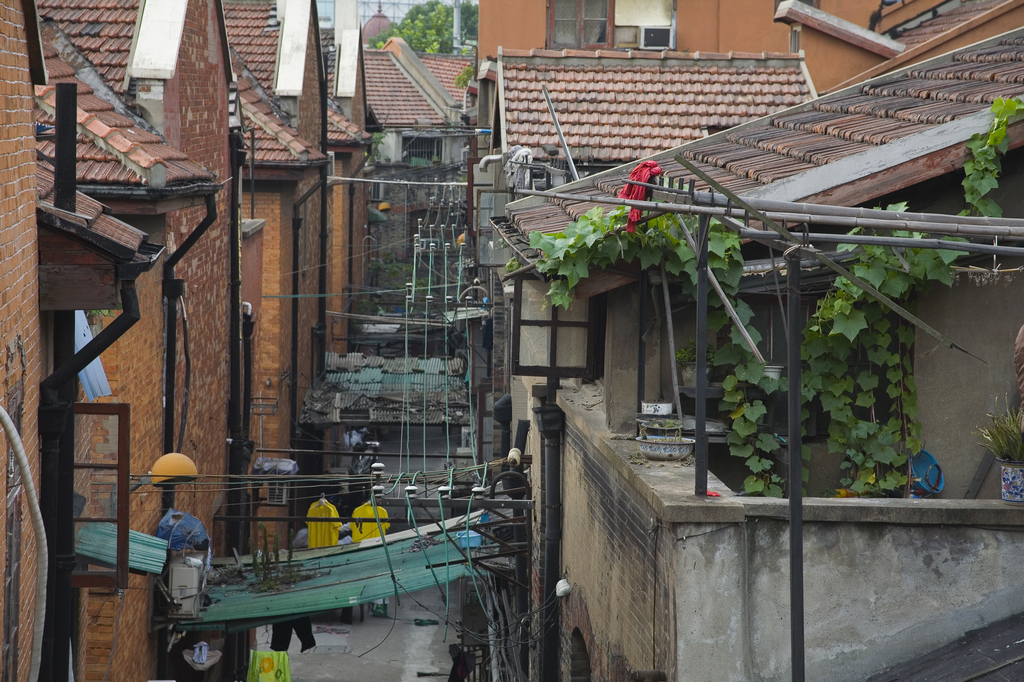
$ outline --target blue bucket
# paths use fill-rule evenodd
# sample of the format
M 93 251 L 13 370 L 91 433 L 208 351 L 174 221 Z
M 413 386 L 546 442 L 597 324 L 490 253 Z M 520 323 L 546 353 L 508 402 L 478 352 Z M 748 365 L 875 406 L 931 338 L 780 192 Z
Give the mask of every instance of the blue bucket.
M 929 452 L 924 450 L 911 457 L 911 494 L 917 497 L 922 497 L 937 494 L 943 490 L 944 484 L 944 478 L 941 468 L 936 460 Z

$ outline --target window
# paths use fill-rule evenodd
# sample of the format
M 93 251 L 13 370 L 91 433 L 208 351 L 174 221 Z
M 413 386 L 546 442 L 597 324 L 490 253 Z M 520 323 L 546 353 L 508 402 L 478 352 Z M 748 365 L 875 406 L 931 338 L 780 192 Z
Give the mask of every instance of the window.
M 415 166 L 423 166 L 430 165 L 434 162 L 440 162 L 443 151 L 443 139 L 439 137 L 430 137 L 421 135 L 403 136 L 403 155 L 402 162 Z
M 549 46 L 555 48 L 588 48 L 605 47 L 609 45 L 609 37 L 612 33 L 610 6 L 609 0 L 551 0 L 549 14 Z

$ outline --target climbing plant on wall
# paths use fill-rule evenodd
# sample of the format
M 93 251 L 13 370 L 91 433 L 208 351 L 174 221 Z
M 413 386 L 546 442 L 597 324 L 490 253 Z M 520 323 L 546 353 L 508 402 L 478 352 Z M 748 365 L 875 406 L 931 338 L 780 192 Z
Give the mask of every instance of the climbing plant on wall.
M 974 134 L 967 144 L 972 156 L 964 164 L 965 177 L 962 183 L 965 190 L 965 199 L 969 206 L 963 213 L 967 215 L 977 215 L 993 217 L 1002 217 L 1002 209 L 988 194 L 998 186 L 998 178 L 1001 171 L 1001 157 L 1008 149 L 1007 125 L 1024 114 L 1024 102 L 1018 98 L 1005 99 L 997 97 L 991 108 L 993 119 L 988 132 Z
M 846 485 L 859 494 L 885 494 L 906 484 L 906 454 L 920 447 L 920 428 L 910 352 L 914 330 L 899 319 L 893 321 L 885 309 L 844 278 L 840 278 L 819 304 L 803 335 L 802 355 L 809 368 L 802 387 L 805 420 L 812 401 L 818 401 L 829 417 L 829 450 L 845 454 Z M 696 288 L 696 257 L 678 232 L 685 224 L 694 233 L 693 226 L 673 215 L 660 216 L 639 225 L 634 233 L 625 231 L 627 209 L 594 208 L 560 233 L 531 233 L 531 246 L 545 254 L 538 262 L 538 270 L 552 277 L 548 294 L 553 305 L 569 307 L 577 284 L 593 268 L 606 268 L 619 261 L 638 261 L 644 269 L 663 262 L 667 272 L 678 277 L 685 295 L 694 295 Z M 787 389 L 787 381 L 767 376 L 726 314 L 721 302 L 713 291 L 709 295 L 708 327 L 719 339 L 712 363 L 727 373 L 722 383 L 726 394 L 719 407 L 732 419 L 727 441 L 731 455 L 742 458 L 750 473 L 743 483 L 747 493 L 781 497 L 783 480 L 773 471 L 772 453 L 780 449 L 779 439 L 760 425 L 768 409 L 758 395 Z M 936 280 L 949 286 L 954 252 L 925 249 L 892 249 L 867 246 L 856 252 L 853 272 L 906 307 L 912 307 L 912 298 Z M 709 241 L 709 265 L 745 326 L 754 315 L 747 301 L 736 298 L 744 264 L 738 236 L 712 220 Z M 878 391 L 884 391 L 886 411 L 881 415 Z M 755 344 L 762 340 L 755 329 L 746 327 Z M 920 238 L 918 233 L 900 232 L 896 236 Z M 851 375 L 850 366 L 858 366 L 858 373 Z

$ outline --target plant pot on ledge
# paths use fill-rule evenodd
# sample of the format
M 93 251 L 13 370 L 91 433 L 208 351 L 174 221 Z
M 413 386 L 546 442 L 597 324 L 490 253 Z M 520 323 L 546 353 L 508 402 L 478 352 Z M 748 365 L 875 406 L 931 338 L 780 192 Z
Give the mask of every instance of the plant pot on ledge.
M 992 423 L 975 432 L 980 438 L 980 444 L 995 456 L 1001 466 L 1001 493 L 1003 502 L 1013 505 L 1024 505 L 1024 440 L 1021 429 L 1021 409 L 1011 408 L 1002 413 L 988 415 Z

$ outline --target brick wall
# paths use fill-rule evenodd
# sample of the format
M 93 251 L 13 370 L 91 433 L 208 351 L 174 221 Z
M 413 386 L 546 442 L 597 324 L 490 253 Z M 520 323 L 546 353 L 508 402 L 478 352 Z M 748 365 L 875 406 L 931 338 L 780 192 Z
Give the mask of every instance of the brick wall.
M 16 0 L 0 0 L 0 40 L 4 46 L 0 56 L 0 109 L 5 113 L 0 120 L 0 182 L 4 188 L 0 200 L 0 354 L 0 379 L 3 383 L 4 408 L 15 410 L 19 383 L 23 398 L 21 432 L 35 485 L 39 483 L 38 387 L 43 367 L 44 348 L 41 342 L 38 290 L 35 208 L 36 198 L 33 92 L 28 70 L 27 47 L 21 3 Z M 21 517 L 20 590 L 18 609 L 19 653 L 15 680 L 28 681 L 35 598 L 36 546 L 23 493 L 19 502 L 14 508 Z M 0 569 L 6 577 L 6 533 L 0 533 Z M 6 504 L 8 490 L 4 479 L 4 525 L 7 521 Z M 4 593 L 0 588 L 0 613 L 4 607 Z M 9 449 L 4 444 L 3 450 L 5 466 Z
M 177 267 L 175 275 L 185 280 L 192 368 L 187 421 L 181 450 L 195 461 L 201 475 L 222 475 L 226 470 L 226 410 L 229 392 L 227 351 L 229 302 L 228 291 L 228 185 L 217 196 L 218 218 Z M 227 82 L 218 27 L 219 14 L 215 0 L 190 0 L 176 74 L 165 86 L 165 133 L 169 144 L 187 153 L 191 160 L 214 172 L 218 182 L 229 178 L 227 135 Z M 102 356 L 114 393 L 110 400 L 132 404 L 132 472 L 148 471 L 157 457 L 163 453 L 163 376 L 164 332 L 162 286 L 162 267 L 158 266 L 137 281 L 142 319 Z M 104 590 L 82 590 L 77 680 L 101 681 L 109 660 L 113 679 L 150 679 L 155 677 L 158 636 L 147 633 L 149 578 L 132 575 L 123 599 Z M 222 535 L 211 520 L 223 498 L 215 486 L 178 485 L 176 506 L 200 518 L 214 538 L 215 551 L 222 552 Z M 152 241 L 165 243 L 172 252 L 205 217 L 205 207 L 193 207 L 168 213 L 164 233 L 153 235 Z M 153 534 L 160 516 L 160 492 L 146 485 L 131 498 L 132 528 Z M 179 318 L 176 402 L 176 422 L 180 422 L 185 376 L 182 330 Z M 181 659 L 176 649 L 170 656 L 172 678 Z

